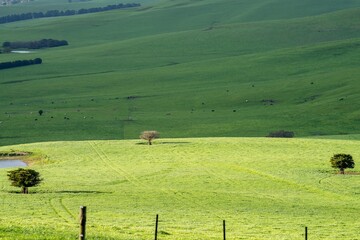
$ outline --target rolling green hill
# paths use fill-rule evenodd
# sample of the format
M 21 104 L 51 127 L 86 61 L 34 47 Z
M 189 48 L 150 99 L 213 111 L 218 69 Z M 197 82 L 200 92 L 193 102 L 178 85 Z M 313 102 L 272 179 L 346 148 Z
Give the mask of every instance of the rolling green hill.
M 0 239 L 75 239 L 78 234 L 78 212 L 81 205 L 88 206 L 87 239 L 149 239 L 153 238 L 155 214 L 160 214 L 159 239 L 221 239 L 222 221 L 227 220 L 227 238 L 252 240 L 269 239 L 303 239 L 304 227 L 309 226 L 309 239 L 326 240 L 352 240 L 358 238 L 358 208 L 360 116 L 360 67 L 360 0 L 138 0 L 142 7 L 66 17 L 46 18 L 0 24 L 0 43 L 7 41 L 32 41 L 48 38 L 69 41 L 69 46 L 32 50 L 28 54 L 0 53 L 0 62 L 40 58 L 43 64 L 0 70 L 0 151 L 18 150 L 36 153 L 28 161 L 45 179 L 43 184 L 30 190 L 30 195 L 19 194 L 8 182 L 5 169 L 0 169 Z M 74 1 L 60 0 L 35 0 L 29 3 L 0 7 L 0 17 L 24 12 L 89 8 L 118 3 L 111 0 Z M 357 164 L 347 175 L 339 176 L 330 166 L 329 159 L 335 153 L 350 153 Z M 141 130 L 159 130 L 161 138 L 151 147 L 138 140 L 125 140 L 137 138 Z M 296 136 L 310 139 L 282 139 L 256 138 L 280 129 L 294 131 Z
M 358 187 L 360 179 L 357 174 L 359 166 L 352 170 L 346 170 L 351 174 L 339 176 L 330 166 L 329 159 L 335 153 L 343 152 L 352 154 L 357 165 L 360 156 L 359 141 L 341 140 L 243 138 L 157 139 L 151 147 L 138 140 L 109 141 L 53 142 L 1 147 L 0 151 L 13 150 L 29 151 L 37 153 L 42 159 L 33 160 L 32 168 L 40 172 L 45 180 L 39 187 L 31 188 L 28 195 L 17 194 L 18 189 L 11 186 L 6 177 L 6 169 L 0 169 L 0 199 L 2 215 L 0 223 L 0 239 L 75 239 L 78 233 L 78 218 L 79 206 L 88 206 L 87 239 L 152 239 L 154 231 L 155 214 L 160 214 L 159 239 L 221 239 L 223 218 L 227 221 L 227 239 L 303 239 L 304 227 L 309 226 L 309 238 L 321 240 L 349 240 L 358 238 L 358 224 L 355 220 L 359 211 Z
M 8 144 L 54 140 L 115 139 L 137 138 L 139 132 L 148 129 L 156 129 L 165 137 L 252 136 L 265 136 L 271 131 L 283 129 L 295 132 L 296 136 L 315 136 L 359 133 L 359 101 L 360 1 L 230 1 L 168 1 L 140 1 L 144 6 L 139 8 L 73 16 L 23 21 L 0 25 L 0 42 L 36 40 L 50 38 L 69 41 L 70 46 L 38 50 L 29 54 L 0 54 L 0 62 L 41 57 L 44 63 L 36 66 L 0 70 L 0 145 Z M 68 8 L 68 3 L 41 0 L 24 5 L 1 8 L 13 13 L 42 6 L 38 9 Z M 110 0 L 75 3 L 76 8 L 110 4 Z M 45 111 L 43 116 L 38 115 L 39 110 Z

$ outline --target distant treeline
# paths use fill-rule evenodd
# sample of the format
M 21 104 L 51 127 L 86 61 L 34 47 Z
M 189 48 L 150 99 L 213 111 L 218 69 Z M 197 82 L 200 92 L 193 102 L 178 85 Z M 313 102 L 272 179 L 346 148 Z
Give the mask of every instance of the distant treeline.
M 0 70 L 3 69 L 18 67 L 32 65 L 36 64 L 40 64 L 42 63 L 42 59 L 40 58 L 36 58 L 32 60 L 18 60 L 11 62 L 4 62 L 0 63 Z
M 65 40 L 44 39 L 43 39 L 42 40 L 36 41 L 12 42 L 8 42 L 8 41 L 3 43 L 3 48 L 14 49 L 24 49 L 22 48 L 31 49 L 38 49 L 43 48 L 56 47 L 68 45 L 68 42 Z
M 61 11 L 57 10 L 50 10 L 44 13 L 42 12 L 31 12 L 19 14 L 14 14 L 1 17 L 0 18 L 0 24 L 25 20 L 40 18 L 50 17 L 69 16 L 80 14 L 84 14 L 91 13 L 107 11 L 117 9 L 129 8 L 134 7 L 138 7 L 141 5 L 137 3 L 129 3 L 125 4 L 119 3 L 121 4 L 113 5 L 109 5 L 105 7 L 99 7 L 86 9 L 72 10 Z

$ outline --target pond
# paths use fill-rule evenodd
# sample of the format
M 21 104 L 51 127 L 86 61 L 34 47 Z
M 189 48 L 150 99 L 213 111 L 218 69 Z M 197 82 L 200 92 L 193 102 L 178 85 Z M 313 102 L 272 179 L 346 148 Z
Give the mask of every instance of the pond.
M 27 165 L 26 163 L 20 160 L 0 160 L 0 168 L 18 167 L 26 167 Z
M 11 51 L 11 53 L 18 53 L 23 54 L 32 53 L 35 51 L 31 51 L 19 50 L 13 50 L 15 51 Z

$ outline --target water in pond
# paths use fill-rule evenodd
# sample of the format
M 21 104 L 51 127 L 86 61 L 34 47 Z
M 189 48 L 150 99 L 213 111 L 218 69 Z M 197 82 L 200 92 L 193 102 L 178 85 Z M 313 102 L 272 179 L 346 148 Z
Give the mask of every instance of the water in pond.
M 0 168 L 18 167 L 26 167 L 27 165 L 27 164 L 20 160 L 0 160 Z
M 15 51 L 11 51 L 11 53 L 18 53 L 22 54 L 33 53 L 33 51 L 28 51 L 20 50 L 22 51 L 18 50 L 20 51 L 15 50 L 17 51 L 13 50 Z

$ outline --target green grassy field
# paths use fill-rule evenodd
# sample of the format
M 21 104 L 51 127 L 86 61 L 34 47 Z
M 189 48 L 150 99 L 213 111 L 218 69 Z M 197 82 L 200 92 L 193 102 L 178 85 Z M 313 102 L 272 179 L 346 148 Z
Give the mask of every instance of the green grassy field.
M 37 40 L 48 38 L 68 41 L 70 46 L 37 50 L 28 54 L 0 54 L 0 62 L 41 57 L 44 64 L 0 71 L 0 151 L 16 150 L 36 152 L 30 166 L 40 172 L 46 181 L 41 186 L 30 189 L 30 195 L 17 194 L 18 189 L 11 187 L 6 176 L 7 169 L 0 169 L 0 239 L 77 239 L 79 206 L 88 206 L 88 239 L 153 239 L 155 214 L 160 214 L 159 239 L 222 239 L 222 220 L 227 220 L 227 239 L 267 240 L 303 239 L 304 227 L 309 226 L 309 239 L 326 240 L 358 240 L 359 184 L 358 166 L 345 176 L 338 175 L 330 166 L 329 159 L 335 153 L 350 153 L 356 161 L 360 158 L 359 146 L 360 132 L 360 84 L 360 1 L 356 0 L 276 0 L 196 0 L 140 0 L 141 8 L 72 16 L 24 21 L 0 25 L 0 42 Z M 66 0 L 39 0 L 29 3 L 0 8 L 0 16 L 21 12 L 87 8 L 115 3 L 109 0 L 98 0 L 70 3 Z M 149 147 L 139 140 L 119 140 L 137 138 L 141 130 L 158 130 L 162 138 Z M 296 139 L 245 138 L 263 136 L 280 129 L 295 131 Z M 45 113 L 39 117 L 38 110 Z
M 309 226 L 309 239 L 328 240 L 334 239 L 351 240 L 358 239 L 359 224 L 356 220 L 359 210 L 359 175 L 337 175 L 330 166 L 329 159 L 335 153 L 343 152 L 352 154 L 356 163 L 360 157 L 359 140 L 287 139 L 249 138 L 211 138 L 205 139 L 188 138 L 184 139 L 158 139 L 152 147 L 139 140 L 63 142 L 36 143 L 32 144 L 1 147 L 0 151 L 11 150 L 33 151 L 45 158 L 33 162 L 32 168 L 40 172 L 45 180 L 41 186 L 30 189 L 30 195 L 16 194 L 19 189 L 10 186 L 6 176 L 7 169 L 0 169 L 0 203 L 2 215 L 0 222 L 0 239 L 76 239 L 78 232 L 78 219 L 79 207 L 84 205 L 88 207 L 87 239 L 153 239 L 155 214 L 160 215 L 159 232 L 159 239 L 222 239 L 222 219 L 227 221 L 227 239 L 303 239 L 304 227 Z M 357 165 L 355 169 L 348 171 L 355 173 L 359 169 Z
M 0 54 L 0 62 L 41 57 L 44 64 L 0 71 L 0 145 L 43 141 L 109 139 L 134 139 L 142 130 L 153 129 L 160 131 L 163 137 L 209 137 L 266 136 L 269 132 L 282 129 L 294 131 L 297 136 L 343 135 L 359 133 L 359 91 L 360 1 L 353 1 L 296 1 L 168 1 L 139 1 L 144 5 L 140 8 L 74 16 L 24 21 L 0 25 L 0 42 L 35 40 L 50 38 L 69 41 L 70 45 L 65 47 L 38 50 L 30 54 Z M 48 9 L 68 5 L 60 1 L 39 0 L 26 5 L 1 8 L 3 15 L 39 8 Z M 92 1 L 73 4 L 85 7 L 110 4 L 110 1 Z M 46 112 L 41 117 L 36 113 L 40 110 Z

